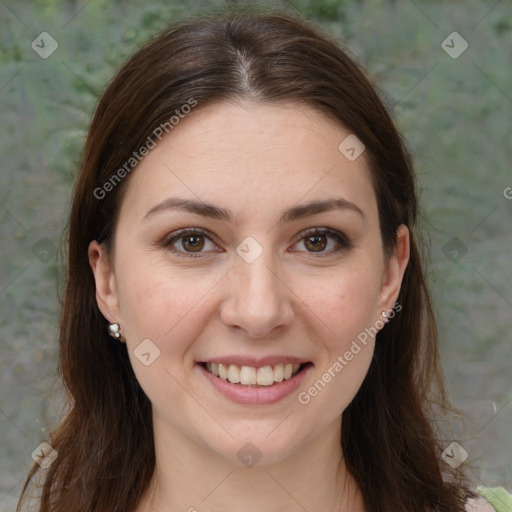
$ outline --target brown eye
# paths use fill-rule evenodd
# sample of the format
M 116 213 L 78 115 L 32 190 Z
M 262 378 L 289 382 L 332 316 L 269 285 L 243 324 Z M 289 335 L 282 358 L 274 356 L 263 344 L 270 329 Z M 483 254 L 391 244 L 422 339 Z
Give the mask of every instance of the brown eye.
M 316 235 L 309 236 L 305 238 L 304 244 L 307 248 L 313 252 L 320 252 L 324 250 L 327 245 L 326 236 L 322 234 Z
M 311 230 L 301 233 L 302 236 L 296 245 L 301 245 L 306 249 L 305 253 L 316 253 L 319 257 L 333 255 L 342 251 L 350 249 L 352 246 L 352 242 L 347 236 L 340 232 L 331 228 L 316 228 Z
M 200 252 L 203 248 L 205 244 L 204 241 L 204 237 L 201 235 L 189 235 L 181 237 L 182 243 L 182 248 L 188 251 L 195 252 Z
M 193 229 L 187 228 L 174 233 L 162 241 L 163 246 L 178 256 L 189 257 L 195 257 L 206 256 L 208 253 L 215 252 L 218 248 L 209 236 L 201 230 L 197 228 Z

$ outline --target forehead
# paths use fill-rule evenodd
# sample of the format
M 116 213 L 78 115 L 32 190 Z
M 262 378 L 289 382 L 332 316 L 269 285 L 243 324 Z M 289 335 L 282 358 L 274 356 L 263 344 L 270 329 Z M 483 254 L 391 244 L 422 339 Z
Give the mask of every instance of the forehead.
M 198 106 L 152 149 L 132 173 L 121 211 L 126 210 L 142 212 L 171 195 L 212 202 L 248 216 L 265 208 L 270 213 L 273 207 L 304 202 L 342 195 L 348 200 L 359 203 L 367 209 L 370 216 L 376 211 L 375 198 L 364 153 L 352 162 L 339 149 L 340 144 L 351 134 L 349 130 L 304 103 L 295 102 L 261 103 L 249 101 L 238 102 L 226 101 L 202 107 Z

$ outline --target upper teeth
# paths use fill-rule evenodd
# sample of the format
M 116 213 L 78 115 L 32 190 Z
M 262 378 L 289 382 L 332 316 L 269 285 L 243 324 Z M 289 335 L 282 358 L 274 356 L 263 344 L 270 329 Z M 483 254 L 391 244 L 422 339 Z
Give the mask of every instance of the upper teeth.
M 243 385 L 263 385 L 268 386 L 274 384 L 274 382 L 280 382 L 284 379 L 288 379 L 293 375 L 297 373 L 301 364 L 278 364 L 274 366 L 266 366 L 258 368 L 246 366 L 238 366 L 233 364 L 229 365 L 221 363 L 206 363 L 205 367 L 207 371 L 220 378 L 228 381 L 232 383 L 239 383 Z

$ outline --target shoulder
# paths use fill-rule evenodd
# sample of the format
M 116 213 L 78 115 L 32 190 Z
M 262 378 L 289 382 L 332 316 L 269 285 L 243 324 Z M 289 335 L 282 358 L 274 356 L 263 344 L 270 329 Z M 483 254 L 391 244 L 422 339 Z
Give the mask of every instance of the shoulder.
M 471 498 L 467 500 L 466 507 L 466 512 L 512 512 L 512 496 L 502 487 L 489 488 L 491 487 L 478 486 L 476 492 L 480 495 L 476 498 Z
M 493 506 L 485 499 L 481 497 L 475 498 L 469 498 L 466 503 L 466 507 L 465 508 L 466 512 L 496 512 Z

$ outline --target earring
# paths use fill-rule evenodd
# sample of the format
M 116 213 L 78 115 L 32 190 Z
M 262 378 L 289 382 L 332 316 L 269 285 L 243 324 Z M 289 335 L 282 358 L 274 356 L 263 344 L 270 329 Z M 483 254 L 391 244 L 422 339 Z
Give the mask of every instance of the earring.
M 123 336 L 121 334 L 119 328 L 120 330 L 120 325 L 117 323 L 110 323 L 108 327 L 108 334 L 112 337 L 119 341 L 124 342 L 125 340 Z
M 384 310 L 382 313 L 381 311 L 381 316 L 385 319 L 386 323 L 390 320 L 386 317 L 388 316 L 386 312 Z

